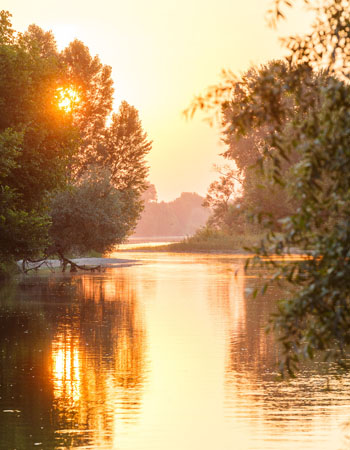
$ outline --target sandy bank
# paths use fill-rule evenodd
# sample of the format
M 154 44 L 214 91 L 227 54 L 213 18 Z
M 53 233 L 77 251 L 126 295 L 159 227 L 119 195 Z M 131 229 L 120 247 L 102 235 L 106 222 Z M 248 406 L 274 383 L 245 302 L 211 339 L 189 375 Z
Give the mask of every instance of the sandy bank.
M 131 259 L 109 258 L 103 258 L 90 257 L 86 258 L 75 258 L 71 261 L 80 266 L 94 267 L 99 266 L 106 268 L 110 268 L 123 267 L 130 266 L 138 263 L 138 261 Z M 41 268 L 50 268 L 54 269 L 60 267 L 60 260 L 56 259 L 48 259 L 41 263 L 27 263 L 26 266 L 28 269 L 34 268 L 41 264 Z M 22 260 L 17 262 L 20 267 L 22 267 Z M 66 269 L 69 270 L 69 267 Z

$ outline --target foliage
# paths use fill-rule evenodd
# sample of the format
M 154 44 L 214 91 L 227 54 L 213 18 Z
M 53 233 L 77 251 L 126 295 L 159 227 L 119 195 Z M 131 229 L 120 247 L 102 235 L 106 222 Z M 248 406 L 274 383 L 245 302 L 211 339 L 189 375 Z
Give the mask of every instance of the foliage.
M 36 25 L 32 23 L 28 28 L 23 34 L 19 34 L 17 39 L 21 44 L 29 53 L 33 53 L 43 58 L 48 59 L 52 59 L 57 64 L 60 57 L 54 36 L 51 31 L 46 32 Z
M 283 225 L 284 233 L 282 240 L 270 235 L 268 247 L 263 245 L 259 250 L 260 254 L 285 253 L 298 246 L 309 257 L 303 261 L 279 266 L 277 275 L 281 275 L 298 288 L 297 293 L 281 302 L 280 311 L 274 322 L 280 331 L 285 353 L 284 366 L 290 373 L 294 372 L 301 357 L 313 357 L 315 350 L 325 351 L 325 356 L 335 358 L 340 365 L 345 367 L 346 350 L 350 342 L 349 323 L 350 319 L 349 262 L 349 224 L 350 186 L 347 174 L 350 162 L 349 142 L 350 109 L 348 84 L 341 80 L 349 74 L 344 62 L 350 52 L 350 37 L 348 31 L 350 18 L 348 2 L 325 2 L 320 8 L 313 32 L 307 37 L 290 39 L 288 46 L 292 51 L 289 60 L 291 64 L 301 63 L 291 74 L 288 81 L 294 88 L 298 107 L 305 115 L 294 116 L 292 137 L 283 132 L 278 125 L 278 115 L 262 110 L 266 120 L 275 125 L 279 146 L 275 145 L 277 156 L 273 161 L 276 181 L 281 182 L 280 161 L 295 148 L 301 156 L 301 160 L 294 166 L 293 177 L 294 196 L 301 201 L 297 212 L 285 218 Z M 308 73 L 318 68 L 327 69 L 328 76 L 325 83 L 319 84 L 317 95 L 307 96 L 299 80 L 305 80 Z M 267 91 L 270 106 L 272 97 Z
M 85 254 L 94 251 L 103 253 L 124 240 L 134 228 L 142 210 L 141 194 L 146 188 L 146 180 L 148 169 L 145 158 L 152 145 L 143 129 L 136 109 L 123 100 L 118 112 L 112 115 L 109 126 L 107 120 L 112 109 L 113 91 L 110 67 L 102 65 L 98 57 L 91 57 L 88 48 L 76 40 L 65 49 L 61 57 L 66 68 L 68 86 L 73 85 L 80 99 L 71 112 L 74 125 L 78 128 L 80 136 L 80 146 L 70 168 L 70 182 L 68 191 L 57 194 L 52 203 L 52 227 L 50 231 L 54 251 L 63 255 L 68 253 Z
M 39 51 L 40 44 L 32 39 L 32 45 L 28 45 L 28 36 L 16 35 L 11 26 L 9 13 L 2 11 L 0 17 L 0 143 L 1 150 L 0 171 L 0 260 L 7 260 L 13 258 L 25 258 L 37 256 L 47 244 L 49 194 L 65 184 L 65 169 L 69 158 L 75 150 L 76 136 L 69 117 L 64 117 L 57 108 L 55 102 L 56 91 L 62 71 L 59 61 L 54 55 L 46 56 Z
M 11 14 L 7 11 L 2 10 L 0 14 L 0 43 L 1 45 L 6 44 L 12 44 L 14 40 L 14 31 L 12 27 L 11 20 Z
M 232 227 L 233 211 L 237 208 L 233 203 L 240 196 L 239 189 L 242 184 L 242 180 L 239 176 L 239 172 L 234 168 L 232 168 L 228 165 L 221 168 L 218 167 L 217 170 L 220 174 L 219 180 L 214 181 L 210 185 L 205 199 L 203 203 L 203 206 L 210 208 L 212 212 L 208 222 L 209 225 L 220 228 L 230 233 Z
M 113 101 L 113 82 L 111 76 L 111 67 L 102 64 L 98 56 L 92 57 L 88 48 L 80 40 L 75 40 L 61 53 L 60 58 L 65 68 L 65 74 L 64 83 L 67 88 L 73 87 L 79 97 L 79 101 L 75 106 L 72 112 L 73 122 L 79 131 L 81 142 L 80 148 L 73 162 L 73 167 L 77 173 L 81 173 L 89 164 L 94 163 L 96 149 L 104 135 L 106 124 L 106 120 L 112 111 Z
M 141 196 L 146 187 L 148 169 L 144 158 L 152 145 L 143 129 L 136 109 L 123 101 L 118 113 L 111 117 L 111 126 L 107 125 L 113 103 L 113 85 L 110 67 L 102 64 L 97 56 L 91 57 L 88 47 L 76 39 L 62 52 L 58 51 L 52 32 L 46 32 L 36 25 L 30 25 L 25 33 L 17 33 L 12 29 L 9 12 L 1 11 L 0 17 L 0 260 L 41 258 L 53 251 L 104 251 L 123 239 L 134 228 L 142 207 Z M 59 106 L 62 98 L 68 102 L 65 108 Z M 69 95 L 72 101 L 65 99 L 64 95 Z
M 251 118 L 243 124 L 242 129 L 236 128 L 242 116 L 242 109 L 248 108 L 255 96 L 260 95 L 261 79 L 265 82 L 268 76 L 270 84 L 276 86 L 276 107 L 285 111 L 284 117 L 280 117 L 281 127 L 285 132 L 290 131 L 289 119 L 295 112 L 295 102 L 293 94 L 278 88 L 283 85 L 289 72 L 287 64 L 282 61 L 273 61 L 259 68 L 254 67 L 250 69 L 239 79 L 228 72 L 219 90 L 224 97 L 221 109 L 222 115 L 223 142 L 227 145 L 226 150 L 221 154 L 226 160 L 234 162 L 218 170 L 220 175 L 219 179 L 211 184 L 204 204 L 212 208 L 212 214 L 208 223 L 229 234 L 242 233 L 251 227 L 251 217 L 265 214 L 276 232 L 280 229 L 279 220 L 296 209 L 296 203 L 292 202 L 288 191 L 275 186 L 273 178 L 275 174 L 271 163 L 265 157 L 265 153 L 271 152 L 272 148 L 268 143 L 270 136 L 274 136 L 274 129 L 269 123 L 261 120 L 258 115 L 251 114 Z M 295 151 L 283 164 L 283 178 L 290 177 L 289 168 L 299 157 Z M 217 89 L 210 88 L 205 97 L 199 97 L 201 102 L 205 102 L 210 106 L 214 104 L 212 98 L 216 96 Z M 202 104 L 198 97 L 192 107 L 192 113 Z
M 77 171 L 73 170 L 70 186 L 65 192 L 58 193 L 53 199 L 51 212 L 52 224 L 50 235 L 52 242 L 50 252 L 57 253 L 62 256 L 69 254 L 83 255 L 94 251 L 102 253 L 109 251 L 114 246 L 122 242 L 133 231 L 143 208 L 141 195 L 146 187 L 146 180 L 148 169 L 144 158 L 151 148 L 151 143 L 142 129 L 137 110 L 123 101 L 117 114 L 113 114 L 111 125 L 100 129 L 101 134 L 95 147 L 82 143 L 83 152 L 79 153 L 82 163 Z
M 137 194 L 132 190 L 117 190 L 111 183 L 110 174 L 106 171 L 89 171 L 71 188 L 56 195 L 53 200 L 51 213 L 52 223 L 50 234 L 53 245 L 51 252 L 61 255 L 73 254 L 80 255 L 92 250 L 102 253 L 112 249 L 116 244 L 121 243 L 134 227 L 141 210 L 141 203 L 137 198 Z
M 346 367 L 346 352 L 350 343 L 350 290 L 349 286 L 350 264 L 350 187 L 349 183 L 350 147 L 349 135 L 350 119 L 349 85 L 347 81 L 349 74 L 347 61 L 350 55 L 350 6 L 348 1 L 325 0 L 315 9 L 316 19 L 311 33 L 303 37 L 294 36 L 284 42 L 291 52 L 286 61 L 288 70 L 280 77 L 273 76 L 270 70 L 264 72 L 259 78 L 246 102 L 242 102 L 230 124 L 230 133 L 238 137 L 252 128 L 267 126 L 273 131 L 264 138 L 265 146 L 264 157 L 268 159 L 273 182 L 291 195 L 298 207 L 286 216 L 281 223 L 283 233 L 277 236 L 273 231 L 256 251 L 263 259 L 273 254 L 289 254 L 297 247 L 307 256 L 300 261 L 270 262 L 276 269 L 275 277 L 285 279 L 291 284 L 290 295 L 279 302 L 279 311 L 274 319 L 284 350 L 281 368 L 293 375 L 301 358 L 312 358 L 317 351 L 324 352 L 326 358 L 334 358 L 342 367 Z M 285 162 L 290 164 L 291 177 L 284 177 Z M 284 104 L 279 101 L 282 95 L 294 100 Z M 216 98 L 217 103 L 225 105 L 227 98 Z M 294 3 L 275 1 L 277 7 L 284 3 Z M 282 14 L 276 13 L 275 20 Z
M 146 180 L 148 173 L 148 168 L 144 159 L 152 147 L 152 142 L 148 140 L 147 135 L 143 130 L 137 109 L 124 101 L 120 105 L 118 113 L 112 115 L 111 125 L 105 129 L 103 138 L 97 148 L 96 153 L 93 157 L 93 163 L 110 170 L 111 174 L 111 181 L 116 188 L 120 190 L 128 190 L 132 189 L 141 194 L 148 186 Z
M 151 148 L 151 144 L 142 128 L 137 109 L 123 102 L 117 114 L 112 115 L 110 127 L 106 124 L 112 111 L 113 99 L 113 85 L 110 67 L 102 64 L 97 56 L 91 57 L 88 47 L 76 39 L 62 53 L 58 52 L 53 32 L 46 32 L 36 25 L 30 25 L 25 33 L 17 33 L 12 29 L 9 12 L 1 11 L 0 16 L 0 146 L 1 150 L 0 171 L 0 260 L 39 258 L 53 253 L 104 251 L 123 240 L 135 226 L 142 207 L 141 194 L 145 190 L 148 169 L 144 158 Z M 59 106 L 62 101 L 68 101 L 66 107 Z
M 197 229 L 193 236 L 188 237 L 179 242 L 171 243 L 171 244 L 149 247 L 145 246 L 137 249 L 137 251 L 144 251 L 157 252 L 161 251 L 170 252 L 178 252 L 193 253 L 197 252 L 206 253 L 245 253 L 247 247 L 254 245 L 259 234 L 259 230 L 255 228 L 238 234 L 232 235 L 207 225 Z

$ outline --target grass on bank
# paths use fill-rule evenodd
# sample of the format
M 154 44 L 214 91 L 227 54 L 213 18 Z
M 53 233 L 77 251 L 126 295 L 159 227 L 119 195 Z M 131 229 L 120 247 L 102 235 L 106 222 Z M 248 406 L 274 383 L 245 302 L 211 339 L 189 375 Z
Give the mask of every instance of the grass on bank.
M 221 231 L 208 227 L 202 227 L 194 235 L 179 242 L 161 246 L 149 247 L 145 246 L 137 249 L 137 251 L 148 251 L 156 252 L 160 251 L 175 252 L 225 252 L 229 253 L 246 252 L 245 247 L 253 247 L 264 235 L 260 232 L 252 232 L 238 233 L 235 235 L 229 235 Z

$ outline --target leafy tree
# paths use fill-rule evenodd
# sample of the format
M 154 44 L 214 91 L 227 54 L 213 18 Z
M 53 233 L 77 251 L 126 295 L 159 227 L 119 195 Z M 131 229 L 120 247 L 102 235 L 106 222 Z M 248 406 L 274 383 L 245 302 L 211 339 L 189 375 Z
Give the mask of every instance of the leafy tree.
M 264 156 L 268 159 L 274 183 L 290 193 L 298 206 L 295 211 L 288 214 L 281 223 L 283 233 L 277 235 L 272 232 L 257 250 L 258 255 L 264 257 L 274 254 L 289 254 L 297 247 L 306 255 L 301 261 L 288 261 L 282 264 L 275 261 L 269 261 L 276 269 L 276 277 L 289 281 L 291 288 L 279 305 L 279 311 L 274 319 L 284 350 L 281 369 L 293 374 L 301 358 L 313 358 L 315 352 L 323 352 L 326 358 L 333 358 L 343 367 L 347 367 L 346 355 L 350 342 L 350 289 L 349 285 L 350 267 L 349 249 L 350 237 L 350 181 L 348 175 L 350 160 L 350 143 L 349 138 L 350 114 L 349 67 L 347 63 L 350 53 L 350 6 L 349 1 L 323 0 L 315 10 L 316 18 L 311 32 L 305 36 L 293 36 L 285 42 L 291 53 L 286 60 L 288 67 L 282 82 L 277 83 L 270 70 L 262 74 L 257 81 L 248 102 L 242 103 L 240 109 L 231 122 L 231 133 L 236 136 L 246 133 L 251 127 L 269 126 L 273 131 L 265 138 L 266 146 Z M 280 9 L 281 5 L 292 5 L 292 1 L 276 0 L 273 19 L 277 20 L 283 14 Z M 299 156 L 290 168 L 292 176 L 284 177 L 284 162 L 292 159 L 295 155 Z M 280 102 L 281 95 L 293 99 L 292 108 Z M 225 104 L 226 99 L 220 98 L 221 90 L 216 97 L 217 104 Z
M 91 57 L 88 48 L 76 40 L 65 49 L 61 57 L 67 74 L 67 86 L 73 86 L 79 96 L 79 100 L 71 112 L 74 124 L 80 132 L 80 146 L 70 169 L 70 189 L 54 198 L 52 205 L 52 218 L 53 224 L 50 234 L 57 252 L 61 255 L 76 253 L 81 254 L 90 250 L 104 252 L 123 240 L 133 229 L 142 209 L 141 193 L 146 189 L 148 170 L 145 158 L 152 145 L 142 128 L 137 109 L 123 101 L 118 112 L 112 115 L 110 125 L 107 127 L 107 119 L 112 110 L 113 92 L 110 67 L 102 65 L 98 57 Z M 95 192 L 96 198 L 96 211 L 94 212 L 93 196 Z
M 20 208 L 18 196 L 14 188 L 8 187 L 7 178 L 18 164 L 17 161 L 21 148 L 23 137 L 22 133 L 17 133 L 9 129 L 0 134 L 1 163 L 0 168 L 0 246 L 1 249 L 0 262 L 15 257 L 19 258 L 24 255 L 31 255 L 34 249 L 42 248 L 46 244 L 47 234 L 47 220 L 39 214 L 30 213 Z
M 315 351 L 323 351 L 327 358 L 332 357 L 342 366 L 346 367 L 345 355 L 350 341 L 349 325 L 350 313 L 349 269 L 350 187 L 347 172 L 350 164 L 349 143 L 350 108 L 348 83 L 343 81 L 349 76 L 346 61 L 350 54 L 350 37 L 347 30 L 350 22 L 349 2 L 324 1 L 317 13 L 317 20 L 310 35 L 302 38 L 291 38 L 288 44 L 292 51 L 288 60 L 294 69 L 290 73 L 285 89 L 293 88 L 298 108 L 305 113 L 293 116 L 292 134 L 284 132 L 279 125 L 279 116 L 271 108 L 273 98 L 270 87 L 266 94 L 267 108 L 259 100 L 255 106 L 261 110 L 265 120 L 274 125 L 277 137 L 273 142 L 276 157 L 272 160 L 276 182 L 283 185 L 281 174 L 281 161 L 295 150 L 301 155 L 301 159 L 293 168 L 292 185 L 294 196 L 300 203 L 296 212 L 286 217 L 283 223 L 284 233 L 280 239 L 270 234 L 267 243 L 257 250 L 262 256 L 274 253 L 287 253 L 298 247 L 308 256 L 301 262 L 291 262 L 285 265 L 277 265 L 277 275 L 281 275 L 297 288 L 296 293 L 281 301 L 279 313 L 274 321 L 280 332 L 284 350 L 284 368 L 293 374 L 301 357 L 313 357 Z M 309 74 L 316 69 L 326 70 L 327 79 L 318 86 L 317 93 L 305 90 L 302 81 L 310 79 Z
M 104 130 L 104 134 L 103 138 L 98 146 L 93 162 L 104 168 L 109 168 L 111 175 L 111 180 L 114 186 L 121 190 L 128 190 L 132 189 L 140 194 L 145 191 L 148 185 L 146 181 L 148 173 L 148 168 L 144 158 L 152 148 L 152 142 L 148 140 L 147 135 L 143 130 L 141 122 L 136 108 L 123 101 L 120 106 L 117 114 L 113 114 L 110 126 Z
M 47 242 L 47 234 L 49 221 L 48 212 L 50 193 L 65 185 L 65 170 L 69 158 L 76 148 L 76 137 L 70 118 L 63 115 L 58 109 L 56 103 L 56 94 L 62 72 L 58 59 L 54 57 L 45 57 L 38 51 L 40 44 L 28 46 L 22 35 L 17 36 L 12 28 L 9 13 L 2 11 L 0 15 L 0 142 L 1 149 L 0 168 L 0 234 L 1 238 L 0 253 L 0 260 L 5 261 L 11 258 L 22 258 L 33 257 L 39 254 Z
M 57 49 L 57 45 L 53 33 L 50 31 L 46 32 L 37 25 L 33 24 L 28 27 L 26 32 L 18 36 L 18 40 L 20 41 L 22 46 L 28 50 L 29 52 L 38 54 L 43 58 L 47 59 L 51 58 L 57 63 L 59 57 L 59 53 Z
M 2 152 L 0 162 L 0 261 L 12 258 L 31 259 L 48 255 L 53 252 L 81 252 L 93 249 L 103 251 L 120 241 L 133 229 L 142 208 L 141 194 L 145 189 L 148 170 L 144 157 L 152 146 L 143 130 L 135 108 L 123 102 L 118 113 L 112 116 L 111 126 L 107 126 L 107 120 L 112 110 L 113 96 L 113 86 L 110 67 L 103 65 L 97 56 L 92 57 L 87 47 L 79 41 L 72 42 L 62 53 L 58 52 L 53 34 L 31 24 L 25 33 L 15 33 L 10 22 L 10 14 L 3 11 L 0 16 L 0 144 Z M 76 102 L 69 102 L 65 111 L 59 106 L 66 95 L 76 96 Z M 93 195 L 97 204 L 93 212 Z
M 134 227 L 143 205 L 138 200 L 136 192 L 132 190 L 118 190 L 111 183 L 109 171 L 90 170 L 68 190 L 63 191 L 55 196 L 52 203 L 52 224 L 50 231 L 52 244 L 51 253 L 58 253 L 63 260 L 70 254 L 81 254 L 93 250 L 100 252 L 111 250 L 116 244 L 121 243 Z
M 151 144 L 142 128 L 137 109 L 122 101 L 118 114 L 113 114 L 111 125 L 101 130 L 101 135 L 95 148 L 86 147 L 83 151 L 85 162 L 71 178 L 70 189 L 55 196 L 52 203 L 52 225 L 50 233 L 53 244 L 49 252 L 57 253 L 67 261 L 67 254 L 81 254 L 93 250 L 103 253 L 110 250 L 115 245 L 122 242 L 133 230 L 143 208 L 142 194 L 147 185 L 146 178 L 149 171 L 144 158 L 151 148 Z
M 223 141 L 227 146 L 226 150 L 221 154 L 225 159 L 234 160 L 239 174 L 242 176 L 247 175 L 247 170 L 254 166 L 262 157 L 265 137 L 272 131 L 270 127 L 265 124 L 249 128 L 249 132 L 245 131 L 238 134 L 232 132 L 232 125 L 235 121 L 235 116 L 240 113 L 241 105 L 249 102 L 255 85 L 264 71 L 269 70 L 273 71 L 277 66 L 284 70 L 285 64 L 281 61 L 272 61 L 267 65 L 260 68 L 252 67 L 239 79 L 230 72 L 223 72 L 224 77 L 222 87 L 223 93 L 226 92 L 227 100 L 222 107 L 222 117 Z M 213 93 L 210 89 L 207 94 L 206 102 Z M 285 102 L 286 99 L 280 98 L 279 102 Z
M 14 37 L 15 33 L 12 27 L 11 19 L 11 14 L 7 11 L 2 10 L 0 14 L 0 43 L 3 44 L 12 44 L 14 41 Z
M 106 128 L 106 120 L 112 111 L 113 103 L 113 81 L 111 77 L 111 67 L 102 64 L 98 56 L 91 56 L 88 48 L 80 40 L 75 40 L 60 54 L 60 59 L 65 68 L 65 85 L 68 89 L 73 87 L 79 97 L 79 99 L 72 112 L 73 122 L 79 131 L 81 142 L 80 148 L 74 161 L 73 167 L 79 174 L 86 169 L 88 165 L 96 163 L 96 150 L 98 146 L 103 138 Z
M 277 88 L 285 82 L 289 70 L 287 64 L 282 61 L 273 61 L 264 66 L 251 68 L 239 79 L 229 72 L 224 73 L 224 79 L 219 88 L 210 88 L 205 97 L 199 97 L 192 106 L 192 113 L 198 107 L 215 105 L 217 90 L 224 96 L 221 111 L 221 121 L 223 133 L 223 141 L 227 146 L 226 150 L 221 154 L 226 160 L 235 161 L 233 166 L 226 165 L 220 172 L 220 178 L 210 185 L 206 199 L 205 205 L 210 206 L 213 212 L 208 224 L 230 234 L 238 234 L 246 230 L 254 231 L 255 227 L 251 223 L 251 216 L 265 213 L 276 231 L 280 228 L 279 220 L 296 209 L 296 203 L 291 201 L 288 191 L 282 190 L 274 185 L 273 178 L 275 174 L 272 167 L 265 154 L 273 151 L 268 142 L 270 136 L 274 136 L 274 130 L 270 123 L 262 121 L 258 113 L 238 129 L 238 124 L 242 116 L 242 110 L 251 105 L 253 96 L 260 95 L 261 80 L 266 80 L 269 76 L 270 83 L 276 86 L 275 108 L 286 111 L 281 120 L 281 127 L 286 131 L 290 129 L 289 121 L 291 116 L 295 113 L 295 103 L 293 95 Z M 290 166 L 298 160 L 299 156 L 295 151 L 288 161 L 283 162 L 283 176 L 288 178 Z
M 228 165 L 217 169 L 220 174 L 220 178 L 210 184 L 203 206 L 210 208 L 212 212 L 207 225 L 224 230 L 229 233 L 232 231 L 233 225 L 233 216 L 234 216 L 238 206 L 237 199 L 241 197 L 239 190 L 242 184 L 242 181 L 236 168 L 235 169 Z M 234 226 L 237 232 L 238 227 Z

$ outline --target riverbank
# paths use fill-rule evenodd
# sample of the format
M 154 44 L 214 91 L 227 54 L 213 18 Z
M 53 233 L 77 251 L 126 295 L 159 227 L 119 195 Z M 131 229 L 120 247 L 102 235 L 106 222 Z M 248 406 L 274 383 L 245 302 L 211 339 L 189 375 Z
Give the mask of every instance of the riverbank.
M 165 244 L 155 245 L 155 242 L 151 245 L 145 244 L 144 246 L 140 245 L 135 248 L 129 248 L 128 251 L 149 252 L 156 252 L 207 253 L 226 253 L 239 254 L 252 253 L 249 249 L 255 246 L 263 237 L 263 233 L 244 233 L 233 235 L 229 235 L 217 230 L 214 230 L 206 227 L 197 231 L 193 236 L 185 238 L 179 242 L 169 242 Z
M 93 267 L 99 267 L 103 269 L 108 268 L 127 267 L 138 263 L 138 261 L 133 259 L 128 259 L 104 257 L 83 257 L 81 258 L 73 258 L 71 261 L 75 264 L 80 267 L 85 267 L 89 269 Z M 46 269 L 53 270 L 62 268 L 60 259 L 48 259 L 38 263 L 27 263 L 26 268 L 30 270 Z M 20 269 L 22 269 L 22 261 L 18 261 L 17 264 Z M 66 270 L 69 271 L 69 266 Z
M 125 250 L 119 250 L 124 253 L 125 251 L 134 253 L 138 252 L 161 253 L 165 252 L 174 253 L 207 253 L 220 254 L 224 253 L 229 254 L 253 254 L 247 250 L 238 248 L 230 248 L 227 246 L 219 247 L 214 244 L 204 243 L 199 243 L 195 245 L 189 243 L 183 242 L 179 242 L 156 246 L 157 245 L 149 246 L 145 245 L 137 248 L 132 248 Z

